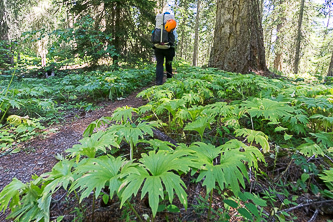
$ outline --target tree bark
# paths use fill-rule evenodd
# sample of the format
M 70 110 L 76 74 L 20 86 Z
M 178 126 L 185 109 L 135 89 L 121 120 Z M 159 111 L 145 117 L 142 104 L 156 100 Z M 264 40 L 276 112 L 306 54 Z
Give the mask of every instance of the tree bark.
M 263 33 L 261 21 L 260 9 L 258 0 L 218 0 L 217 5 L 216 23 L 215 30 L 214 43 L 211 52 L 209 66 L 228 71 L 241 73 L 245 74 L 251 71 L 258 72 L 268 72 L 266 64 L 263 37 Z
M 4 49 L 9 51 L 10 50 L 9 45 L 9 38 L 8 31 L 9 29 L 7 21 L 7 15 L 5 2 L 4 0 L 0 0 L 0 42 L 2 42 L 2 46 L 0 44 L 0 47 L 3 47 Z M 11 56 L 7 54 L 5 54 L 5 62 L 9 64 L 11 64 Z
M 304 6 L 305 0 L 301 0 L 301 3 L 299 16 L 298 27 L 298 31 L 296 41 L 296 49 L 294 65 L 294 74 L 297 74 L 298 72 L 299 63 L 300 59 L 300 54 L 301 36 L 301 30 L 303 18 L 304 10 Z
M 120 48 L 120 36 L 119 32 L 121 25 L 120 27 L 121 17 L 120 19 L 121 13 L 120 2 L 115 2 L 115 8 L 114 15 L 115 13 L 114 23 L 114 27 L 113 25 L 114 31 L 113 29 L 114 39 L 113 44 L 115 47 L 116 54 L 113 57 L 113 64 L 116 66 L 114 67 L 118 67 L 119 63 L 118 58 L 119 60 Z
M 331 60 L 328 71 L 327 76 L 329 76 L 333 77 L 333 50 L 332 53 Z
M 162 13 L 163 13 L 164 7 L 166 2 L 164 1 L 166 0 L 156 0 L 155 14 Z
M 250 2 L 249 0 L 250 6 L 250 12 L 249 16 L 251 23 L 250 37 L 251 41 L 250 44 L 251 44 L 250 53 L 250 70 L 254 72 L 258 72 L 263 74 L 268 73 L 268 69 L 266 65 L 265 51 L 263 34 L 262 21 L 262 15 L 260 11 L 260 4 L 259 0 L 251 0 Z
M 197 66 L 198 56 L 199 39 L 199 31 L 200 15 L 200 0 L 197 0 L 197 12 L 196 16 L 195 31 L 195 39 L 194 43 L 193 60 L 193 66 Z
M 281 47 L 280 40 L 280 38 L 279 33 L 281 29 L 283 26 L 283 24 L 281 23 L 277 25 L 277 35 L 275 47 L 276 51 L 276 55 L 274 61 L 274 70 L 281 71 L 282 67 L 282 55 L 280 47 Z
M 279 22 L 277 25 L 277 35 L 275 43 L 275 56 L 276 54 L 274 61 L 274 70 L 281 71 L 282 69 L 282 45 L 281 43 L 283 40 L 280 36 L 279 34 L 284 25 L 284 23 L 286 20 L 286 18 L 282 15 L 280 15 L 284 13 L 281 10 L 281 8 L 278 9 L 280 10 L 279 13 L 278 18 Z M 283 0 L 280 0 L 278 3 L 280 7 L 283 2 Z
M 184 13 L 180 27 L 181 40 L 180 41 L 180 58 L 183 58 L 184 51 L 185 35 L 185 31 L 186 23 L 187 15 L 186 17 Z M 184 9 L 187 9 L 188 5 L 188 1 L 187 0 L 183 0 L 184 5 Z

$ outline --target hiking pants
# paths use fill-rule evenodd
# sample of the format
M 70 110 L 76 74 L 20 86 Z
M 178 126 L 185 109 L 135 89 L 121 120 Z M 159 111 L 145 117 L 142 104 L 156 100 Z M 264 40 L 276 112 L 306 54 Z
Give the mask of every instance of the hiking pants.
M 164 57 L 166 60 L 166 64 L 167 78 L 172 78 L 172 62 L 173 58 L 175 55 L 175 48 L 163 49 L 159 49 L 155 48 L 155 54 L 157 63 L 156 68 L 156 85 L 162 85 L 163 83 L 163 75 L 164 67 L 163 68 L 164 61 Z

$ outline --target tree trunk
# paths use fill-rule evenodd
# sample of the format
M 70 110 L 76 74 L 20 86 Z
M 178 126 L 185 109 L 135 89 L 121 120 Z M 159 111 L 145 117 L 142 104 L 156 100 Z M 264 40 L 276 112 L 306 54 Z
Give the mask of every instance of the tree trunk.
M 251 39 L 250 44 L 251 44 L 250 53 L 250 70 L 254 72 L 259 72 L 263 74 L 265 73 L 265 74 L 269 73 L 266 63 L 265 52 L 263 33 L 262 22 L 262 15 L 260 11 L 260 1 L 258 0 L 253 0 L 249 1 L 250 5 L 249 18 L 250 18 L 251 26 L 250 35 Z
M 120 27 L 121 18 L 120 20 L 121 13 L 120 2 L 116 2 L 115 5 L 115 14 L 114 23 L 115 21 L 113 35 L 114 35 L 114 39 L 113 43 L 115 47 L 116 54 L 113 57 L 113 64 L 116 66 L 114 67 L 118 67 L 119 63 L 118 58 L 119 60 L 120 48 L 120 36 L 119 32 L 121 25 Z
M 321 55 L 322 52 L 325 51 L 324 48 L 327 48 L 327 44 L 325 44 L 326 38 L 328 35 L 329 28 L 330 24 L 331 16 L 332 9 L 330 7 L 328 14 L 328 19 L 326 24 L 326 28 L 324 32 L 324 36 L 322 41 L 324 45 L 320 48 L 320 50 L 319 54 Z M 327 65 L 323 62 L 319 62 L 316 68 L 315 73 L 318 73 L 319 69 L 320 65 L 321 67 L 321 72 L 323 72 L 324 68 L 325 65 Z M 330 46 L 330 44 L 328 47 L 329 50 Z M 330 70 L 329 68 L 328 72 L 329 74 L 329 70 Z M 331 61 L 330 66 L 332 63 Z M 328 52 L 329 54 L 329 51 Z M 333 54 L 333 51 L 332 52 Z
M 271 49 L 270 51 L 272 44 L 272 39 L 273 33 L 273 29 L 271 29 L 270 32 L 270 34 L 266 36 L 267 40 L 267 49 L 269 49 L 265 52 L 267 52 L 266 57 L 269 61 L 270 59 L 271 53 Z
M 276 55 L 274 61 L 274 70 L 281 71 L 282 67 L 282 55 L 280 47 L 281 47 L 280 40 L 280 38 L 279 33 L 281 29 L 283 26 L 282 22 L 281 24 L 280 22 L 277 26 L 277 34 L 275 46 L 276 51 Z
M 9 38 L 8 31 L 9 29 L 7 21 L 7 16 L 5 2 L 4 0 L 0 0 L 0 43 L 3 42 L 0 45 L 0 47 L 2 47 L 7 51 L 9 52 L 10 48 L 9 47 Z M 9 55 L 7 54 L 5 54 L 4 58 L 6 63 L 10 64 L 11 63 L 11 59 Z
M 195 31 L 195 39 L 194 43 L 193 60 L 193 66 L 197 66 L 198 55 L 199 39 L 199 31 L 200 15 L 200 0 L 197 0 L 197 12 L 196 16 Z
M 8 28 L 6 12 L 5 4 L 4 0 L 1 0 L 0 3 L 0 40 L 4 41 L 8 41 Z
M 328 71 L 327 76 L 329 76 L 333 77 L 333 50 L 332 53 L 330 65 Z
M 280 32 L 284 25 L 284 23 L 286 20 L 286 19 L 283 14 L 282 16 L 280 15 L 284 13 L 281 10 L 281 6 L 279 9 L 279 11 L 280 9 L 278 18 L 279 22 L 277 25 L 277 34 L 275 45 L 275 49 L 276 55 L 274 61 L 274 70 L 281 71 L 282 69 L 282 46 L 281 41 L 282 43 L 282 39 L 279 35 Z M 278 3 L 280 7 L 284 0 L 280 0 Z
M 187 15 L 186 17 L 184 13 L 180 27 L 181 40 L 180 41 L 180 58 L 182 58 L 184 53 L 185 36 L 185 31 L 186 23 Z M 188 1 L 187 0 L 183 0 L 184 5 L 184 9 L 187 9 L 188 5 Z
M 263 37 L 259 4 L 258 0 L 218 0 L 217 5 L 217 9 L 215 30 L 214 43 L 211 52 L 209 66 L 228 71 L 241 73 L 245 74 L 251 71 L 257 72 L 259 71 L 268 72 L 266 64 Z
M 163 13 L 165 2 L 164 0 L 157 0 L 156 3 L 155 14 L 162 13 Z
M 300 54 L 301 36 L 301 29 L 303 18 L 304 10 L 304 6 L 305 0 L 301 0 L 300 13 L 299 13 L 298 30 L 296 42 L 296 50 L 294 64 L 294 74 L 296 74 L 298 73 L 298 69 L 300 58 Z

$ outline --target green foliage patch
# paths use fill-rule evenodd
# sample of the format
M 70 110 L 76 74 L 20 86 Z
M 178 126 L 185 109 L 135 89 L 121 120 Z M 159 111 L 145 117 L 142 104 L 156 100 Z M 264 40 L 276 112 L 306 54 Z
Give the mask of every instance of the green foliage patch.
M 22 184 L 16 178 L 0 194 L 0 210 L 11 210 L 10 218 L 27 217 L 46 221 L 52 194 L 62 187 L 69 193 L 75 193 L 79 204 L 86 198 L 101 198 L 106 201 L 113 198 L 119 198 L 119 208 L 129 207 L 140 221 L 142 216 L 132 205 L 146 198 L 153 218 L 162 216 L 158 212 L 167 211 L 184 213 L 188 207 L 199 215 L 205 210 L 207 221 L 231 218 L 227 215 L 232 209 L 245 220 L 254 221 L 269 221 L 274 218 L 283 221 L 296 219 L 290 209 L 305 191 L 310 195 L 332 198 L 332 154 L 332 95 L 333 91 L 331 86 L 325 85 L 317 86 L 303 83 L 306 90 L 298 84 L 287 81 L 252 75 L 243 75 L 208 69 L 179 67 L 178 74 L 161 86 L 154 86 L 137 94 L 148 100 L 148 104 L 138 108 L 124 107 L 117 109 L 111 117 L 104 117 L 91 123 L 86 130 L 80 143 L 67 150 L 69 155 L 54 166 L 51 172 L 42 175 L 29 184 Z M 205 196 L 198 197 L 198 205 L 189 205 L 187 187 L 192 183 L 199 183 L 205 190 Z M 177 140 L 176 144 L 154 139 L 154 132 L 157 128 Z M 291 161 L 281 173 L 276 168 L 280 160 Z M 266 186 L 258 190 L 252 190 L 252 186 L 261 183 Z M 217 210 L 212 207 L 217 202 L 223 205 L 223 209 Z M 94 132 L 103 124 L 109 124 L 105 130 Z M 88 83 L 85 87 L 95 89 L 95 83 Z M 116 79 L 112 77 L 107 83 L 116 83 Z M 28 189 L 36 190 L 33 197 Z M 104 188 L 108 188 L 109 192 L 105 194 Z

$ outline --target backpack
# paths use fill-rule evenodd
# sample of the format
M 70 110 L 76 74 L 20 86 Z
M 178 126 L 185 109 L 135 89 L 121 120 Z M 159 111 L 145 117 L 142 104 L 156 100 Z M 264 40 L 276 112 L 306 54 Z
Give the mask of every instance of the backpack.
M 156 23 L 155 28 L 152 33 L 151 40 L 155 47 L 161 49 L 168 49 L 173 45 L 175 41 L 175 37 L 172 31 L 170 33 L 166 31 L 164 26 L 165 26 L 166 21 L 170 19 L 174 19 L 174 15 L 164 13 L 162 14 L 157 14 L 156 17 Z

